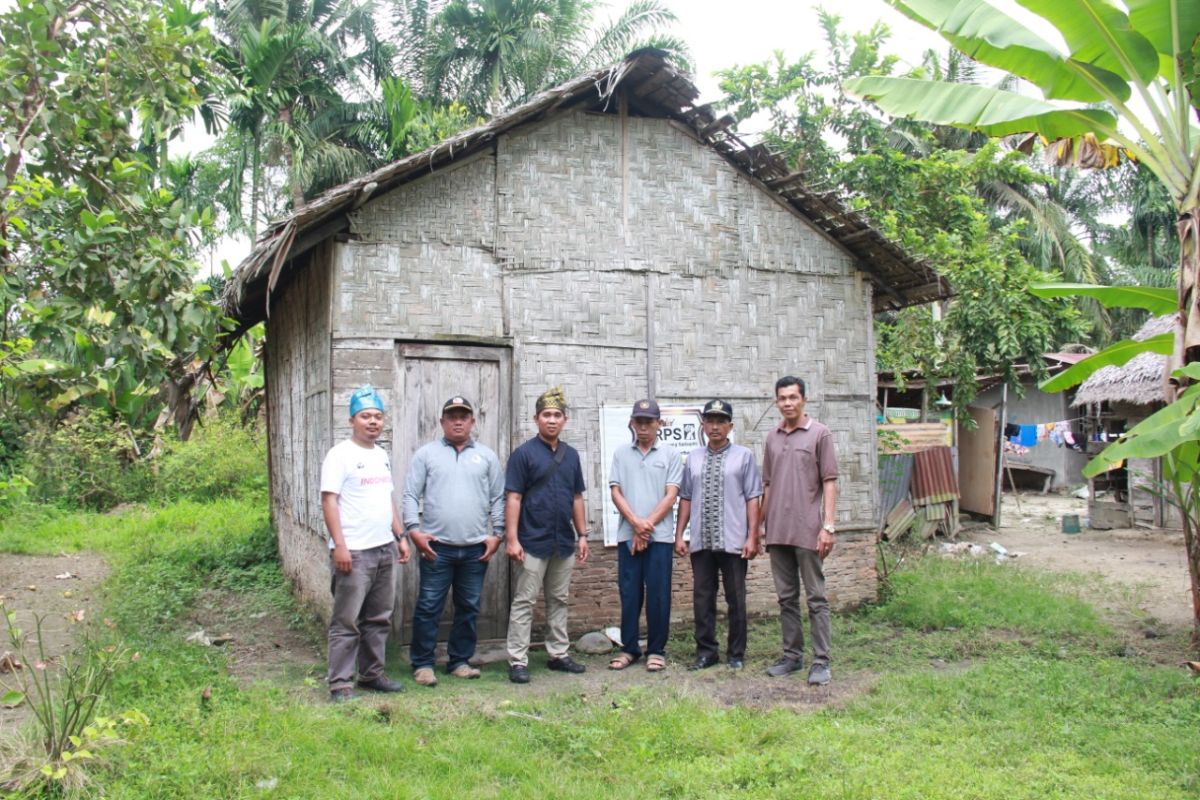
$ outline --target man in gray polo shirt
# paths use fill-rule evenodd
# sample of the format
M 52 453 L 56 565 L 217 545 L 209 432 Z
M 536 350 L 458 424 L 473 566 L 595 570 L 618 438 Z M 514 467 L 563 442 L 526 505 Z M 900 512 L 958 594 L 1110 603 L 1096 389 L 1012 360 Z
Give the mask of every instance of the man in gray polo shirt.
M 813 642 L 813 663 L 808 675 L 808 683 L 821 686 L 830 682 L 829 657 L 831 630 L 822 561 L 834 549 L 838 466 L 831 430 L 805 413 L 807 392 L 803 380 L 788 375 L 776 381 L 776 403 L 782 421 L 766 438 L 763 472 L 765 491 L 762 523 L 781 615 L 783 656 L 766 671 L 777 678 L 803 669 L 804 635 L 798 600 L 802 583 L 805 592 Z
M 733 425 L 733 408 L 728 402 L 713 399 L 704 406 L 702 416 L 707 445 L 688 453 L 680 491 L 680 505 L 677 517 L 675 550 L 681 557 L 690 551 L 693 579 L 696 657 L 689 670 L 705 669 L 719 663 L 719 651 L 715 634 L 718 573 L 724 588 L 729 624 L 726 655 L 730 669 L 743 668 L 747 638 L 746 579 L 749 561 L 757 555 L 760 501 L 763 491 L 761 479 L 752 450 L 729 441 Z M 683 538 L 684 529 L 690 524 L 690 546 Z
M 647 649 L 647 671 L 658 672 L 666 667 L 665 653 L 670 621 L 673 528 L 670 518 L 682 477 L 682 460 L 675 449 L 658 444 L 658 432 L 662 424 L 659 405 L 652 398 L 635 402 L 629 423 L 634 433 L 634 443 L 619 446 L 614 453 L 610 474 L 611 497 L 621 517 L 618 529 L 618 585 L 621 602 L 621 652 L 610 661 L 610 669 L 622 670 L 641 658 L 638 626 L 644 601 L 646 609 Z
M 471 434 L 475 420 L 471 403 L 459 395 L 446 401 L 441 414 L 442 437 L 418 449 L 408 470 L 403 500 L 403 523 L 420 557 L 420 586 L 414 611 L 410 658 L 416 684 L 433 687 L 438 682 L 433 667 L 440 619 L 448 595 L 453 589 L 454 617 L 447 645 L 447 673 L 460 678 L 478 678 L 481 672 L 469 663 L 475 653 L 480 600 L 488 562 L 500 545 L 504 530 L 504 477 L 498 457 L 490 448 L 474 440 Z

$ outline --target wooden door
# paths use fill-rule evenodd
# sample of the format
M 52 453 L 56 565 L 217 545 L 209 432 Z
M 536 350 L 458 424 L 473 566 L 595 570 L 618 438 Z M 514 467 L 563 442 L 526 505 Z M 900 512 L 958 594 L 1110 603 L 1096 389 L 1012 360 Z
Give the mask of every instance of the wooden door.
M 396 478 L 398 501 L 402 501 L 403 481 L 413 454 L 418 448 L 442 435 L 439 419 L 445 400 L 457 395 L 467 398 L 475 407 L 475 438 L 497 452 L 503 468 L 508 456 L 511 424 L 509 380 L 511 360 L 508 348 L 494 347 L 399 343 L 397 347 L 396 394 L 398 408 L 394 417 L 392 461 Z M 502 546 L 489 563 L 484 586 L 477 633 L 481 640 L 502 638 L 506 635 L 511 593 L 508 561 Z M 410 642 L 412 619 L 419 581 L 418 560 L 414 551 L 414 558 L 402 570 L 393 625 L 401 643 Z M 450 596 L 443 615 L 439 639 L 443 640 L 448 634 L 453 602 Z
M 970 406 L 968 410 L 976 425 L 975 431 L 969 431 L 960 425 L 958 430 L 959 452 L 959 462 L 960 508 L 965 511 L 990 517 L 994 515 L 996 507 L 996 471 L 998 467 L 997 438 L 997 411 Z

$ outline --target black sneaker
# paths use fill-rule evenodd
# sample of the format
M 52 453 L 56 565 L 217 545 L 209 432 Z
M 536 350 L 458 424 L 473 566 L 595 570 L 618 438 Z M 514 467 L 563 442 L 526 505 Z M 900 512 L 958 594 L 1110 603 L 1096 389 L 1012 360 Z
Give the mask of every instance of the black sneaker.
M 831 680 L 831 675 L 828 666 L 822 663 L 815 663 L 809 671 L 807 680 L 808 684 L 822 686 L 829 684 Z
M 727 661 L 727 665 L 729 669 L 734 670 L 740 670 L 744 668 L 744 660 L 737 658 L 729 658 Z
M 547 663 L 547 668 L 553 671 L 567 672 L 573 674 L 583 673 L 587 670 L 585 666 L 574 661 L 568 654 L 560 658 L 552 658 Z
M 405 691 L 404 684 L 381 675 L 380 677 L 369 681 L 358 681 L 357 686 L 362 689 L 370 691 L 385 693 L 400 693 Z
M 350 702 L 357 700 L 358 698 L 350 688 L 341 688 L 330 691 L 330 699 L 332 703 L 339 704 Z
M 794 659 L 787 657 L 783 657 L 767 668 L 766 672 L 769 676 L 776 677 L 782 677 L 798 671 L 803 668 L 803 659 Z
M 687 671 L 697 671 L 709 668 L 718 664 L 720 660 L 715 656 L 710 656 L 706 657 L 697 657 L 697 659 L 687 666 Z

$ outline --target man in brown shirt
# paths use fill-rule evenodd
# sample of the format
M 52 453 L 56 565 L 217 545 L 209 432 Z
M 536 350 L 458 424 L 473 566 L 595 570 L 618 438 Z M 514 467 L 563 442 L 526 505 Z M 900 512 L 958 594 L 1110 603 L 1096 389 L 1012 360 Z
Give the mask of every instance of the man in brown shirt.
M 776 405 L 782 417 L 781 424 L 767 435 L 763 468 L 764 491 L 761 540 L 767 549 L 781 613 L 783 657 L 766 670 L 768 674 L 777 678 L 803 669 L 804 636 L 799 604 L 801 582 L 805 592 L 813 642 L 813 662 L 808 675 L 808 683 L 821 686 L 830 682 L 829 659 L 831 628 L 822 562 L 834 547 L 838 467 L 831 431 L 805 413 L 806 387 L 801 379 L 788 375 L 776 381 Z

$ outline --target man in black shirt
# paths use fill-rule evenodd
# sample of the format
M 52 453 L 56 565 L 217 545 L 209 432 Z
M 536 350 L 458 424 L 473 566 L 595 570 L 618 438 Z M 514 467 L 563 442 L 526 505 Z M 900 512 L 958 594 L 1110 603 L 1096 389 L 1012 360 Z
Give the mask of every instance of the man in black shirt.
M 509 558 L 517 567 L 517 584 L 511 606 L 507 645 L 512 683 L 529 683 L 528 657 L 534 606 L 540 589 L 545 592 L 547 624 L 546 645 L 549 669 L 578 674 L 586 669 L 568 656 L 569 639 L 567 632 L 568 601 L 571 572 L 576 561 L 585 562 L 589 553 L 583 496 L 585 488 L 578 451 L 558 438 L 567 420 L 566 399 L 560 387 L 546 392 L 537 400 L 535 418 L 539 434 L 518 447 L 509 458 L 506 473 L 506 550 Z

